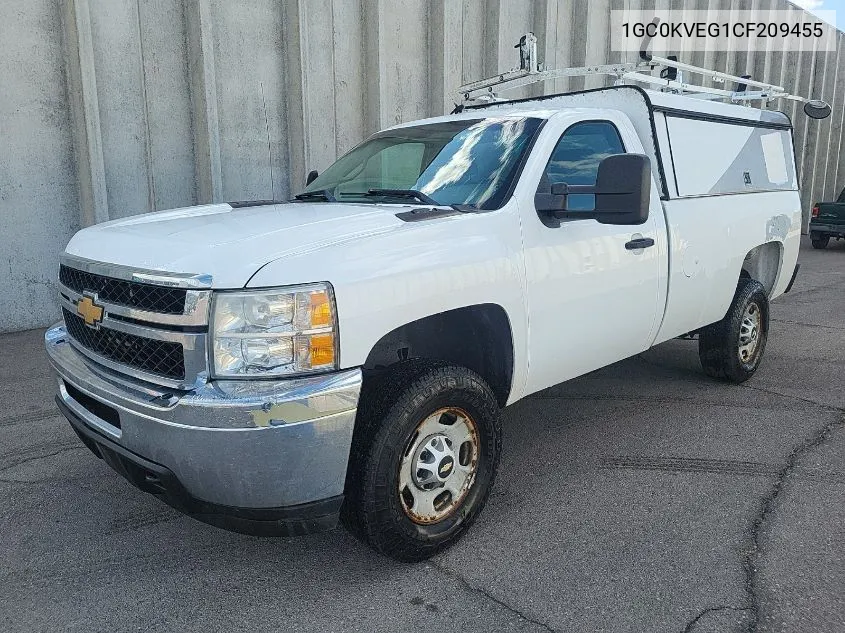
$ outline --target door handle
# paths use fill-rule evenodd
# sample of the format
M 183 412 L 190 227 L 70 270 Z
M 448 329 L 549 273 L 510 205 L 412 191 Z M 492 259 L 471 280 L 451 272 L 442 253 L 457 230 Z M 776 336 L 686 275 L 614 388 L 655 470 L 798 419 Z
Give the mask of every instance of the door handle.
M 625 248 L 628 250 L 635 250 L 647 248 L 653 246 L 655 243 L 654 239 L 650 238 L 636 238 L 638 239 L 633 239 L 625 244 Z

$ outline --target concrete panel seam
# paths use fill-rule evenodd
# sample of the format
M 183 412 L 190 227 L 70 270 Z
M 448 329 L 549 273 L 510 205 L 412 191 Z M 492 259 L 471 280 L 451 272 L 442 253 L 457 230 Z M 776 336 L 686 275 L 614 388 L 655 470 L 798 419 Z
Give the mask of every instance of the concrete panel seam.
M 184 0 L 187 29 L 192 108 L 194 133 L 197 187 L 197 195 L 199 203 L 218 202 L 222 201 L 222 171 L 214 47 L 212 28 L 213 24 L 208 0 Z
M 156 192 L 155 177 L 153 165 L 153 156 L 148 93 L 147 94 L 146 57 L 142 25 L 141 6 L 140 0 L 136 0 L 137 23 L 140 63 L 140 88 L 143 105 L 143 121 L 145 152 L 145 157 L 147 176 L 148 200 L 148 211 L 156 211 Z
M 69 101 L 71 105 L 71 113 L 79 189 L 80 225 L 84 227 L 109 220 L 109 213 L 95 65 L 90 9 L 88 0 L 70 0 L 64 6 L 62 17 L 65 40 L 65 50 Z

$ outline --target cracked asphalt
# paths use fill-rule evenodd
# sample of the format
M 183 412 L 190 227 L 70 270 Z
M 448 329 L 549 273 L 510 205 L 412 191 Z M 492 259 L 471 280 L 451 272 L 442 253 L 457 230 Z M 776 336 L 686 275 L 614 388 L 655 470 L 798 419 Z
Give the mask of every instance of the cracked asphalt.
M 84 448 L 52 405 L 54 387 L 41 346 L 41 330 L 0 336 L 0 631 L 454 631 L 811 632 L 845 631 L 845 243 L 839 241 L 824 252 L 801 248 L 801 272 L 792 292 L 774 302 L 769 343 L 761 370 L 744 387 L 711 382 L 699 370 L 695 342 L 676 339 L 641 355 L 528 398 L 505 410 L 504 453 L 497 485 L 479 522 L 455 548 L 427 563 L 407 566 L 382 558 L 341 531 L 295 539 L 261 539 L 228 533 L 186 518 L 128 484 Z

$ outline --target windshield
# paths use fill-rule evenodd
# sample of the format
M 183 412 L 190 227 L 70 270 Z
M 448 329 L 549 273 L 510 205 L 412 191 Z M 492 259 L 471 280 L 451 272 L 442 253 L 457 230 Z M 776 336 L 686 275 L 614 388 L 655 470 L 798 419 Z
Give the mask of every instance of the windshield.
M 499 208 L 503 205 L 517 174 L 519 164 L 542 120 L 534 118 L 487 118 L 483 119 L 460 120 L 399 128 L 377 134 L 338 160 L 320 175 L 306 188 L 305 192 L 325 192 L 326 198 L 344 202 L 374 203 L 405 202 L 415 197 L 420 201 L 429 199 L 440 205 L 464 205 L 486 210 Z

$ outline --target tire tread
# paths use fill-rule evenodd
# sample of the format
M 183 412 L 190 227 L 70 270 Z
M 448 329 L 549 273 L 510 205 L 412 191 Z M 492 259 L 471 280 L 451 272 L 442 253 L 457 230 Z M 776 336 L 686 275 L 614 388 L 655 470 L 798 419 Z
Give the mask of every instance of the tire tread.
M 463 534 L 483 507 L 495 478 L 501 446 L 501 424 L 498 405 L 490 388 L 478 375 L 468 369 L 430 360 L 415 360 L 398 363 L 366 381 L 361 396 L 355 433 L 353 439 L 346 485 L 346 501 L 340 518 L 351 533 L 385 555 L 404 561 L 424 560 L 453 543 Z M 395 521 L 390 503 L 392 493 L 378 471 L 379 458 L 385 450 L 402 442 L 404 429 L 401 424 L 388 425 L 389 421 L 399 419 L 413 411 L 440 392 L 444 385 L 462 392 L 478 394 L 478 405 L 484 410 L 485 421 L 491 425 L 494 439 L 492 475 L 484 495 L 475 505 L 457 530 L 445 539 L 418 540 L 410 541 L 393 528 Z
M 750 378 L 759 366 L 764 352 L 769 326 L 769 308 L 766 290 L 762 284 L 754 279 L 743 277 L 739 281 L 731 306 L 723 319 L 701 330 L 699 341 L 699 356 L 703 370 L 707 375 L 716 379 L 740 383 Z M 759 352 L 753 366 L 749 366 L 739 361 L 735 347 L 739 334 L 738 329 L 748 303 L 753 300 L 758 301 L 763 312 L 763 321 L 762 326 L 764 339 L 761 343 L 762 347 Z

